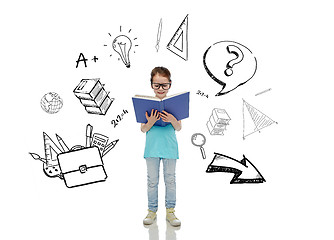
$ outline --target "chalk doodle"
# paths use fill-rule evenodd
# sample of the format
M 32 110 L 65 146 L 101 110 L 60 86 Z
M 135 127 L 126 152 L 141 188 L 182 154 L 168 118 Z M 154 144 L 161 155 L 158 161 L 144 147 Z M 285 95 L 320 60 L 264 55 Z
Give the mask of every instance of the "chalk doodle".
M 73 91 L 75 95 L 80 101 L 83 106 L 84 106 L 87 113 L 94 114 L 105 115 L 114 100 L 114 98 L 110 98 L 109 96 L 109 92 L 106 92 L 103 85 L 100 83 L 99 78 L 95 78 L 93 79 L 82 79 L 78 85 L 77 85 Z
M 191 141 L 194 146 L 200 147 L 201 152 L 202 156 L 203 159 L 207 158 L 206 157 L 205 151 L 203 147 L 206 142 L 206 136 L 201 133 L 196 133 L 191 136 Z
M 277 123 L 266 115 L 251 105 L 244 100 L 243 101 L 243 139 L 245 139 L 245 137 L 250 135 L 256 132 L 260 132 L 260 130 L 273 124 L 274 123 L 278 124 Z
M 107 177 L 102 159 L 109 151 L 115 147 L 119 139 L 113 141 L 108 144 L 108 137 L 98 133 L 92 133 L 93 128 L 89 123 L 86 127 L 86 142 L 85 146 L 80 145 L 76 145 L 71 148 L 69 148 L 62 138 L 56 134 L 57 139 L 60 147 L 56 145 L 50 137 L 44 132 L 43 134 L 45 158 L 40 157 L 40 155 L 36 153 L 29 153 L 35 160 L 39 160 L 43 162 L 43 170 L 46 175 L 47 176 L 52 178 L 57 177 L 64 180 L 66 186 L 70 188 L 105 181 Z M 104 141 L 100 140 L 103 138 Z
M 159 25 L 158 27 L 157 38 L 155 47 L 158 53 L 159 49 L 159 46 L 161 37 L 162 29 L 162 19 L 160 19 Z
M 252 52 L 245 46 L 239 43 L 231 41 L 221 41 L 215 43 L 208 48 L 205 52 L 203 56 L 203 64 L 206 71 L 209 76 L 216 82 L 222 86 L 222 89 L 215 96 L 220 96 L 228 93 L 243 85 L 251 79 L 252 79 L 256 72 L 257 68 L 257 61 Z M 222 63 L 227 63 L 223 67 Z
M 113 40 L 111 45 L 113 49 L 119 56 L 120 57 L 119 60 L 123 60 L 122 61 L 127 68 L 130 68 L 131 64 L 130 63 L 130 52 L 132 51 L 135 53 L 133 46 L 133 41 L 136 41 L 137 39 L 138 38 L 134 38 L 132 39 L 128 36 L 132 30 L 131 28 L 127 33 L 122 34 L 122 26 L 120 26 L 120 32 L 121 34 L 115 37 Z M 134 44 L 134 47 L 137 47 L 138 45 L 139 44 Z M 108 33 L 111 38 L 113 36 L 109 33 Z M 108 46 L 106 43 L 104 46 Z
M 169 50 L 183 59 L 187 61 L 188 59 L 188 13 L 176 31 L 171 39 L 167 45 L 167 49 Z
M 226 126 L 229 125 L 230 118 L 225 109 L 214 108 L 212 111 L 212 115 L 211 113 L 208 123 L 207 121 L 207 127 L 211 135 L 224 135 L 224 131 L 226 130 Z
M 63 101 L 59 95 L 57 93 L 53 92 L 49 92 L 42 97 L 40 103 L 41 108 L 46 112 L 50 114 L 53 114 L 59 112 L 63 105 Z
M 243 155 L 243 159 L 239 161 L 231 157 L 215 152 L 215 155 L 212 161 L 208 166 L 206 172 L 209 173 L 220 172 L 229 173 L 233 173 L 234 175 L 230 183 L 231 184 L 254 183 L 262 183 L 266 181 L 261 174 L 255 166 Z

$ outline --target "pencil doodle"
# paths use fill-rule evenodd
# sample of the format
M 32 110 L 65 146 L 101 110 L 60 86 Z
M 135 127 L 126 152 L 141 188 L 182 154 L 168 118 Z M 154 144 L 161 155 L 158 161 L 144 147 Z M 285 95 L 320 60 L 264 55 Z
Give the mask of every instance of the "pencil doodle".
M 209 173 L 218 172 L 233 173 L 234 175 L 229 184 L 256 183 L 262 183 L 266 181 L 261 174 L 255 166 L 243 155 L 243 159 L 239 161 L 231 157 L 215 152 L 215 155 L 212 161 L 208 166 L 206 172 Z
M 272 90 L 271 89 L 270 87 L 269 89 L 267 89 L 256 94 L 254 95 L 257 96 L 261 94 L 265 93 Z
M 206 156 L 205 151 L 203 147 L 203 146 L 206 142 L 206 136 L 201 133 L 196 133 L 191 136 L 191 141 L 194 146 L 200 147 L 201 152 L 203 160 L 204 158 L 205 160 Z
M 103 181 L 105 181 L 107 177 L 104 167 L 102 159 L 109 151 L 115 147 L 119 139 L 113 141 L 108 144 L 108 137 L 98 133 L 93 133 L 93 128 L 89 123 L 86 127 L 85 146 L 79 145 L 75 145 L 71 149 L 57 133 L 56 136 L 60 147 L 56 145 L 50 137 L 44 132 L 43 133 L 45 158 L 40 157 L 40 155 L 36 153 L 29 153 L 35 160 L 39 160 L 43 162 L 43 170 L 47 177 L 58 177 L 64 181 L 67 187 L 76 187 Z
M 155 47 L 158 53 L 160 41 L 161 37 L 162 27 L 162 18 L 161 18 L 159 23 L 157 35 L 156 45 Z
M 188 59 L 188 13 L 178 28 L 169 42 L 167 46 L 168 51 L 169 50 L 183 59 L 187 61 Z
M 96 78 L 92 79 L 82 79 L 79 84 L 75 87 L 74 91 L 73 91 L 75 95 L 80 101 L 83 106 L 84 106 L 87 113 L 94 114 L 105 115 L 114 100 L 114 98 L 110 98 L 109 96 L 109 92 L 106 92 L 103 85 L 100 83 L 99 78 Z
M 251 79 L 252 79 L 256 72 L 257 68 L 257 61 L 252 52 L 245 46 L 239 43 L 231 41 L 221 41 L 215 43 L 208 48 L 205 52 L 203 56 L 203 64 L 206 71 L 209 76 L 216 82 L 222 86 L 222 89 L 215 96 L 220 96 L 228 93 L 243 85 Z M 222 63 L 226 63 L 225 69 L 222 71 Z M 231 60 L 231 55 L 233 57 Z
M 261 129 L 262 129 L 269 126 L 274 123 L 278 124 L 277 123 L 266 115 L 248 103 L 244 100 L 243 101 L 243 140 L 247 136 L 252 134 L 258 131 L 259 133 Z M 244 110 L 246 109 L 247 111 Z
M 135 54 L 134 48 L 132 48 L 133 42 L 134 41 L 138 39 L 136 38 L 131 39 L 129 36 L 128 36 L 132 29 L 130 29 L 127 33 L 118 35 L 113 39 L 112 44 L 111 43 L 113 49 L 119 56 L 120 57 L 119 60 L 122 60 L 124 64 L 127 68 L 130 68 L 131 64 L 130 63 L 130 50 L 132 49 Z M 120 31 L 122 34 L 122 26 L 120 26 Z M 138 45 L 139 44 L 134 44 L 134 47 L 137 47 Z M 113 36 L 109 33 L 108 33 L 110 37 Z M 106 44 L 104 44 L 104 46 L 109 46 Z
M 212 115 L 211 113 L 208 123 L 207 121 L 207 127 L 211 135 L 224 135 L 224 131 L 226 130 L 226 126 L 229 125 L 230 118 L 225 109 L 214 108 L 212 111 Z
M 59 112 L 63 105 L 63 101 L 59 95 L 57 93 L 53 92 L 49 92 L 42 97 L 40 103 L 42 109 L 46 112 L 50 114 L 53 114 Z

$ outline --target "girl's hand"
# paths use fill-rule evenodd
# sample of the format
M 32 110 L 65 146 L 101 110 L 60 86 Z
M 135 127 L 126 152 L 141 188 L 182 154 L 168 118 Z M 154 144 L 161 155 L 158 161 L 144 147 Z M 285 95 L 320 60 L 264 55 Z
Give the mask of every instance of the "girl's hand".
M 182 127 L 181 125 L 181 121 L 179 121 L 171 114 L 165 111 L 164 111 L 160 113 L 161 119 L 165 122 L 170 122 L 176 131 L 180 131 Z
M 151 124 L 154 125 L 155 122 L 159 120 L 161 116 L 160 117 L 160 113 L 156 110 L 152 109 L 151 112 L 150 116 L 149 117 L 147 112 L 145 113 L 147 121 Z
M 177 122 L 177 119 L 171 114 L 165 111 L 164 111 L 160 113 L 161 118 L 164 122 L 168 122 L 172 123 L 175 122 L 173 123 Z

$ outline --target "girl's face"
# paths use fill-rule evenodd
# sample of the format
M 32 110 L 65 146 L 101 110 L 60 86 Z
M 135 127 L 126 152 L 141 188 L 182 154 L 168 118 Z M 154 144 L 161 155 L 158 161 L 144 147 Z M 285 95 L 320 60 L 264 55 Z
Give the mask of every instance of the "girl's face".
M 171 83 L 168 78 L 165 77 L 160 75 L 158 72 L 152 79 L 152 87 L 154 91 L 154 92 L 159 99 L 163 99 L 167 94 L 169 90 L 170 85 Z M 166 87 L 164 87 L 161 85 L 162 84 Z M 159 85 L 160 83 L 160 87 Z

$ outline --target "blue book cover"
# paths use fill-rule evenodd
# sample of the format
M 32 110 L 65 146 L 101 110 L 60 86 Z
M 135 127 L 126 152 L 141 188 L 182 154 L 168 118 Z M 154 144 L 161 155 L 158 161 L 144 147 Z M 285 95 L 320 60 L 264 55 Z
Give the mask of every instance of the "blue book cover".
M 137 122 L 140 123 L 146 123 L 147 121 L 145 113 L 148 112 L 149 117 L 152 109 L 156 109 L 160 112 L 165 111 L 172 114 L 177 120 L 181 120 L 189 117 L 189 98 L 190 92 L 184 92 L 165 97 L 166 98 L 162 99 L 162 100 L 156 97 L 137 95 L 132 98 L 134 108 Z M 165 122 L 160 119 L 155 123 L 155 126 L 165 126 L 170 123 Z

